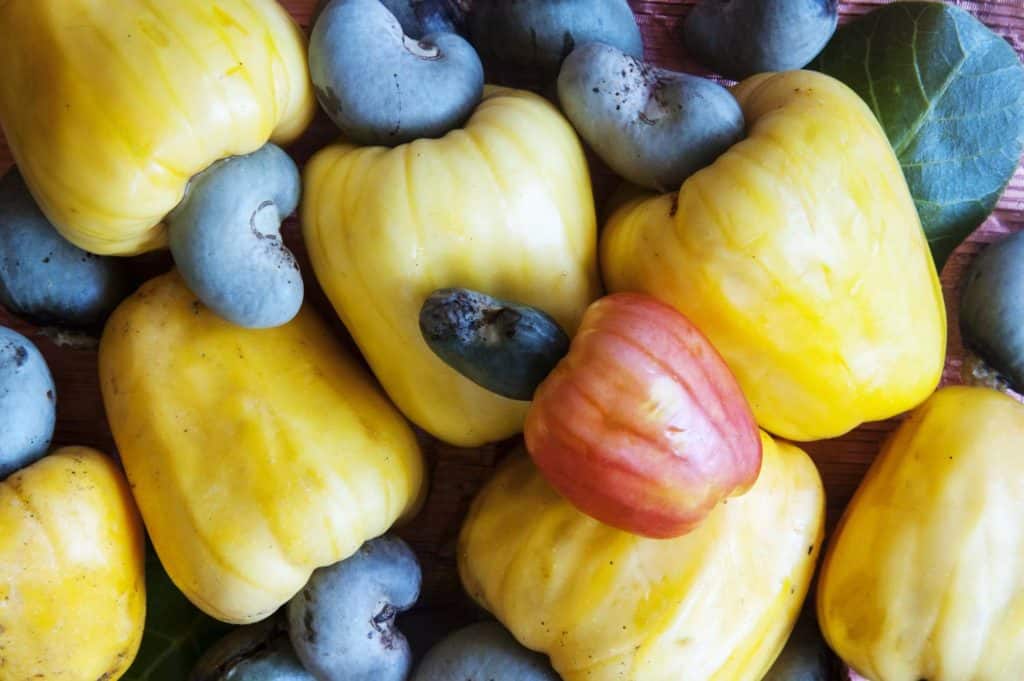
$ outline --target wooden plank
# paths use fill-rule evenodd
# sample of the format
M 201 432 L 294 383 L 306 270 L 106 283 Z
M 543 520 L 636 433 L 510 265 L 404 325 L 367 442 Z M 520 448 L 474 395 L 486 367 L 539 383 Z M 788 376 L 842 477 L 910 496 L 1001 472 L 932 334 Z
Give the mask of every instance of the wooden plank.
M 458 583 L 454 559 L 457 533 L 468 504 L 503 454 L 518 444 L 511 442 L 475 450 L 458 450 L 422 436 L 430 461 L 432 487 L 422 514 L 400 532 L 413 545 L 422 560 L 426 578 L 419 616 L 432 638 L 477 615 Z M 56 444 L 86 444 L 111 452 L 115 451 L 99 396 L 95 349 L 61 347 L 41 331 L 14 320 L 0 309 L 0 324 L 11 326 L 35 339 L 52 367 L 58 385 L 59 417 Z M 829 495 L 830 525 L 838 517 L 895 421 L 865 425 L 843 438 L 806 445 L 821 470 Z M 702 73 L 701 68 L 689 59 L 679 37 L 680 25 L 692 1 L 673 2 L 633 0 L 632 4 L 644 33 L 648 58 L 662 65 Z M 956 289 L 964 269 L 981 247 L 1009 231 L 1024 228 L 1024 169 L 1017 174 L 994 216 L 954 253 L 942 275 L 947 301 L 956 300 Z M 975 12 L 1024 54 L 1024 0 L 993 0 L 989 2 L 957 2 Z M 347 336 L 313 278 L 294 218 L 285 227 L 286 240 L 300 258 L 310 297 L 342 337 Z M 291 151 L 301 163 L 336 134 L 323 116 Z M 954 308 L 950 308 L 950 340 L 946 382 L 956 382 L 960 363 L 961 349 Z M 168 268 L 170 259 L 160 254 L 136 259 L 132 266 L 140 282 Z M 284 4 L 300 23 L 307 25 L 317 0 L 283 0 Z M 595 196 L 600 206 L 615 183 L 607 171 L 595 164 Z M 843 2 L 844 21 L 885 1 Z M 5 143 L 0 136 L 0 173 L 12 163 Z

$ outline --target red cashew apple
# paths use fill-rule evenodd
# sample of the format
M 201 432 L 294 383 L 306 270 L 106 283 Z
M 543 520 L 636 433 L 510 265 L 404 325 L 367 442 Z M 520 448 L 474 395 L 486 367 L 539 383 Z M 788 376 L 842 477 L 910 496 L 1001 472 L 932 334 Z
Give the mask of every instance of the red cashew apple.
M 589 307 L 568 354 L 538 388 L 525 425 L 526 448 L 548 481 L 581 511 L 606 524 L 649 538 L 678 537 L 694 529 L 723 498 L 746 491 L 756 481 L 761 465 L 761 439 L 752 412 L 731 371 L 704 335 L 678 311 L 646 295 L 623 293 L 605 297 Z

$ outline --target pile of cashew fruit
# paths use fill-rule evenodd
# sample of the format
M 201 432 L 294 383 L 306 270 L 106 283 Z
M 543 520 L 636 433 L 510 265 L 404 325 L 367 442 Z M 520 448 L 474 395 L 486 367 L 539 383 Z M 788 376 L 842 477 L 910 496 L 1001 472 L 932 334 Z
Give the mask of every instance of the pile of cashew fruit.
M 48 363 L 29 337 L 0 326 L 0 681 L 157 679 L 134 663 L 147 629 L 147 570 L 160 569 L 197 610 L 233 628 L 176 678 L 213 681 L 827 681 L 844 666 L 871 681 L 1015 681 L 1024 670 L 1024 409 L 1013 391 L 1024 389 L 1024 232 L 989 247 L 944 298 L 916 179 L 871 102 L 855 85 L 809 67 L 837 33 L 836 0 L 705 0 L 690 12 L 678 37 L 705 70 L 686 74 L 645 61 L 642 33 L 626 0 L 331 0 L 319 4 L 305 33 L 277 0 L 0 0 L 0 125 L 16 165 L 0 180 L 0 303 L 21 325 L 98 339 L 98 381 L 116 452 L 53 444 L 60 400 Z M 459 577 L 481 620 L 416 655 L 401 631 L 402 613 L 414 608 L 425 579 L 415 553 L 391 528 L 414 522 L 430 488 L 422 446 L 432 438 L 465 449 L 521 438 L 468 508 L 455 551 Z M 826 542 L 826 494 L 817 467 L 800 446 L 896 416 L 901 419 Z M 947 304 L 954 306 L 970 355 L 963 385 L 939 387 L 947 357 Z M 910 13 L 927 41 L 933 14 L 987 32 L 966 10 L 907 1 L 878 11 Z M 318 117 L 334 138 L 300 166 L 288 151 Z M 1024 138 L 1023 112 L 1007 108 L 1005 153 L 1016 168 Z M 168 250 L 168 272 L 141 282 L 132 263 Z M 953 152 L 972 142 L 954 110 L 941 138 Z M 321 288 L 354 346 L 311 303 L 312 287 Z M 595 196 L 592 169 L 623 179 L 615 193 Z M 285 239 L 281 224 L 296 213 L 302 236 Z M 508 86 L 525 73 L 544 94 Z M 1020 60 L 999 77 L 1020 84 Z

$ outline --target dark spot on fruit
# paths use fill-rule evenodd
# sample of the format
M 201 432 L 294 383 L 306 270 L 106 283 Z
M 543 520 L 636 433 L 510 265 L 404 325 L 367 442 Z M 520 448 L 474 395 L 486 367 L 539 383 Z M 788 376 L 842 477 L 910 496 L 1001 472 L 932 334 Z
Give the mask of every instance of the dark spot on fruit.
M 15 367 L 21 367 L 25 365 L 28 359 L 28 353 L 25 347 L 19 345 L 15 350 L 14 357 Z
M 305 640 L 311 644 L 315 644 L 317 640 L 317 633 L 315 627 L 315 622 L 312 609 L 309 605 L 312 599 L 308 591 L 303 591 L 303 598 L 307 604 L 303 619 L 303 625 L 304 629 L 303 636 Z
M 505 307 L 489 309 L 484 312 L 481 325 L 496 326 L 502 336 L 510 339 L 516 336 L 518 329 L 518 325 L 522 318 L 522 314 L 512 309 Z
M 261 240 L 268 237 L 268 236 L 259 231 L 256 225 L 256 219 L 260 212 L 270 207 L 274 206 L 274 202 L 264 199 L 250 216 L 250 227 L 256 238 Z
M 326 108 L 328 112 L 335 112 L 340 114 L 343 110 L 341 101 L 336 92 L 331 87 L 316 87 L 316 93 L 318 98 L 322 105 Z
M 398 613 L 397 609 L 390 604 L 385 604 L 380 611 L 371 620 L 371 625 L 379 634 L 382 646 L 388 650 L 396 649 L 398 638 L 395 633 L 393 626 L 394 620 Z
M 401 88 L 398 73 L 394 73 L 393 75 L 396 93 L 397 95 L 396 99 L 398 107 L 395 124 L 388 133 L 389 135 L 394 136 L 398 135 L 401 130 L 402 106 Z

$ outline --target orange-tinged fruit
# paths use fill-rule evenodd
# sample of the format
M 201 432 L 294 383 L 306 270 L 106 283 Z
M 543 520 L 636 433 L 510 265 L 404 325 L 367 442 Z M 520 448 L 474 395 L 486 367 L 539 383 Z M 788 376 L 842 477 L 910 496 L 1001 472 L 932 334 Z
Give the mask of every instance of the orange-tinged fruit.
M 679 312 L 654 298 L 639 294 L 613 294 L 590 305 L 568 354 L 538 388 L 527 419 L 525 434 L 528 451 L 549 482 L 584 512 L 609 525 L 649 537 L 666 538 L 682 535 L 696 527 L 721 499 L 746 491 L 756 480 L 761 464 L 761 439 L 750 408 L 724 361 L 701 333 Z

